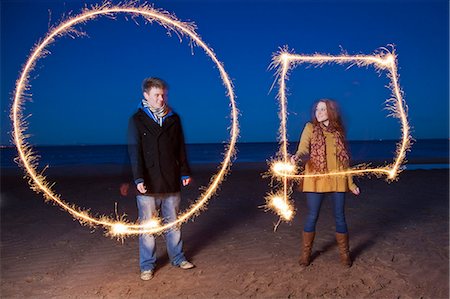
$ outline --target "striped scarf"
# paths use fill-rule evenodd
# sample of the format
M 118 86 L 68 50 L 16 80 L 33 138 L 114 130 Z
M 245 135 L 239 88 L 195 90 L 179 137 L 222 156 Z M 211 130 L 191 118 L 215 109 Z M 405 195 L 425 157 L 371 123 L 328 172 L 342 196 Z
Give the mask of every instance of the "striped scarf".
M 318 125 L 314 125 L 313 130 L 313 134 L 311 142 L 310 159 L 312 163 L 312 167 L 314 171 L 321 173 L 328 172 L 327 166 L 326 155 L 326 142 L 325 137 L 323 131 L 329 132 L 333 134 L 335 138 L 335 144 L 337 152 L 338 159 L 346 169 L 349 165 L 349 155 L 345 145 L 343 135 L 336 129 L 320 124 Z
M 157 123 L 161 126 L 162 126 L 163 118 L 171 111 L 170 107 L 165 104 L 161 107 L 159 108 L 155 108 L 150 105 L 144 98 L 142 101 L 143 108 L 144 107 L 148 109 L 149 109 L 156 119 Z

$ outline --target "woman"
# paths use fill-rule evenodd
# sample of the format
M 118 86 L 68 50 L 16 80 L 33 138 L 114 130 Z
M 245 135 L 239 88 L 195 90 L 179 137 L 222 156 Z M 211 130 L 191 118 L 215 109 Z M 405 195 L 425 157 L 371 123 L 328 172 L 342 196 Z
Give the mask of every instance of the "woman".
M 307 123 L 302 133 L 297 152 L 291 159 L 294 164 L 300 160 L 307 161 L 305 167 L 305 174 L 319 174 L 348 169 L 349 165 L 349 154 L 346 145 L 344 128 L 341 119 L 336 102 L 328 99 L 322 99 L 315 103 L 313 110 L 312 122 Z M 322 201 L 325 195 L 329 195 L 333 201 L 336 230 L 336 238 L 339 249 L 341 263 L 349 268 L 352 264 L 349 252 L 349 240 L 344 211 L 345 203 L 345 192 L 349 191 L 358 196 L 360 191 L 353 181 L 351 176 L 335 176 L 305 177 L 303 183 L 303 190 L 306 194 L 308 211 L 303 230 L 303 249 L 299 265 L 309 266 L 312 247 L 315 234 L 315 229 Z

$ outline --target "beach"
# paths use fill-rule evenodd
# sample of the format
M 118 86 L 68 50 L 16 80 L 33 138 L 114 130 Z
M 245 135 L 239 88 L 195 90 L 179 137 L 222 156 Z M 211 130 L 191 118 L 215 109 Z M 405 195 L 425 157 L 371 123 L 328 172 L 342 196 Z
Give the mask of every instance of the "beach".
M 206 210 L 182 226 L 185 255 L 197 266 L 191 270 L 181 270 L 170 265 L 162 236 L 157 237 L 158 263 L 154 278 L 149 281 L 140 281 L 138 262 L 138 237 L 129 237 L 119 240 L 106 237 L 102 228 L 93 229 L 82 225 L 58 207 L 44 201 L 43 196 L 30 190 L 20 168 L 2 170 L 1 181 L 1 298 L 318 298 L 449 298 L 449 169 L 403 171 L 397 181 L 389 183 L 383 178 L 357 178 L 356 182 L 361 190 L 360 196 L 347 195 L 346 216 L 349 229 L 351 254 L 354 261 L 352 268 L 345 268 L 340 263 L 334 235 L 334 221 L 330 201 L 325 199 L 318 222 L 311 266 L 305 268 L 299 267 L 301 232 L 306 207 L 304 194 L 295 190 L 292 196 L 296 210 L 295 219 L 289 223 L 282 223 L 273 231 L 279 217 L 264 209 L 265 197 L 270 190 L 270 179 L 262 176 L 267 170 L 266 163 L 238 163 L 233 165 L 229 174 L 209 203 Z M 114 215 L 115 203 L 119 214 L 125 214 L 133 222 L 137 217 L 136 203 L 132 193 L 125 197 L 119 194 L 119 185 L 128 179 L 119 165 L 94 166 L 70 166 L 50 168 L 47 172 L 48 180 L 56 182 L 54 189 L 62 198 L 83 208 L 89 208 L 92 213 Z M 183 207 L 189 206 L 201 193 L 200 188 L 207 185 L 218 164 L 194 165 L 193 183 L 182 191 Z

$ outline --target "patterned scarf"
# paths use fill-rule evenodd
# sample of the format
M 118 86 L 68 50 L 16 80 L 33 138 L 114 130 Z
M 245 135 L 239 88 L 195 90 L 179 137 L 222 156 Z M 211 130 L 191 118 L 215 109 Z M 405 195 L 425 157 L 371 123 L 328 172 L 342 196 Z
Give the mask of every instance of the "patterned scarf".
M 328 171 L 327 167 L 326 154 L 326 142 L 325 137 L 323 131 L 325 131 L 333 134 L 336 140 L 335 147 L 336 145 L 338 159 L 346 169 L 349 165 L 349 155 L 345 145 L 343 136 L 339 131 L 329 126 L 328 127 L 322 124 L 318 124 L 313 126 L 313 134 L 311 142 L 310 156 L 310 160 L 312 164 L 313 170 L 320 173 L 324 173 Z
M 170 107 L 165 104 L 161 107 L 159 108 L 155 108 L 150 105 L 144 98 L 142 101 L 142 103 L 143 107 L 148 108 L 152 113 L 155 117 L 159 125 L 162 126 L 162 122 L 164 117 L 165 116 L 171 111 Z

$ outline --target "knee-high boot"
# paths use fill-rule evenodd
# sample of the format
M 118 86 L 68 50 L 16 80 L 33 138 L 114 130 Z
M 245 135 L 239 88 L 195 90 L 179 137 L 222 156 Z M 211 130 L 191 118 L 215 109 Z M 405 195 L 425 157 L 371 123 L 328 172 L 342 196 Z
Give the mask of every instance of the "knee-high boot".
M 337 233 L 336 231 L 336 238 L 339 250 L 341 264 L 345 266 L 350 267 L 352 266 L 352 262 L 350 257 L 349 246 L 349 238 L 348 233 Z
M 315 232 L 304 232 L 303 230 L 303 245 L 302 254 L 300 260 L 300 265 L 305 267 L 309 265 L 310 264 L 310 260 L 313 243 L 315 235 Z

